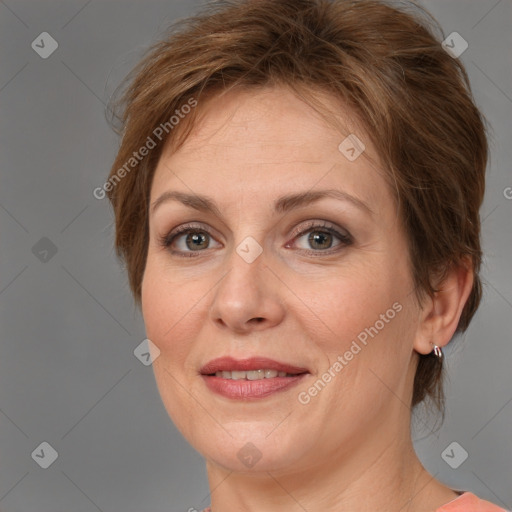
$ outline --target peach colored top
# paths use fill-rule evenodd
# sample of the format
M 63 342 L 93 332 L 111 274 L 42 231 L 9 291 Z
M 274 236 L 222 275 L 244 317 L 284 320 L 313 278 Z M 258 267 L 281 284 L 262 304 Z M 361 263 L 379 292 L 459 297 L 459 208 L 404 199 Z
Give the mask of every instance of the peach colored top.
M 436 510 L 436 512 L 509 512 L 504 509 L 490 502 L 481 499 L 469 492 L 465 492 L 457 498 L 449 502 Z
M 469 492 L 465 492 L 457 498 L 449 502 L 436 510 L 435 512 L 510 512 L 490 502 L 481 499 Z M 211 512 L 210 506 L 208 507 L 201 512 Z

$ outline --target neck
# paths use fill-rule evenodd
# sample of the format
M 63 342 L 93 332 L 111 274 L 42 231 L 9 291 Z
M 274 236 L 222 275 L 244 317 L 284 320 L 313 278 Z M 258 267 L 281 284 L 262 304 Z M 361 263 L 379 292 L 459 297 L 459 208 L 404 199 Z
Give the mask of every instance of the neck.
M 338 447 L 319 459 L 314 456 L 299 467 L 276 470 L 253 471 L 245 473 L 233 472 L 208 460 L 207 469 L 211 495 L 212 512 L 271 512 L 285 510 L 321 510 L 325 512 L 343 511 L 358 512 L 433 512 L 440 506 L 457 497 L 456 493 L 435 480 L 423 467 L 416 454 L 411 439 L 408 421 L 407 428 L 400 429 L 381 423 L 371 439 L 368 432 L 360 432 L 348 451 Z M 323 453 L 320 447 L 318 453 Z

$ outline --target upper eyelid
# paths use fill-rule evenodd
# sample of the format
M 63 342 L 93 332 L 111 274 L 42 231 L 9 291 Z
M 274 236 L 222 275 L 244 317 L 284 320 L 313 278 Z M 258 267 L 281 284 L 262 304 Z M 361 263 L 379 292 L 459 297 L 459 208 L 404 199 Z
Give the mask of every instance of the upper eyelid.
M 301 227 L 297 227 L 293 229 L 292 236 L 296 236 L 308 230 L 315 228 L 329 228 L 346 232 L 347 236 L 349 236 L 348 231 L 344 228 L 338 227 L 336 223 L 321 219 L 317 219 L 315 220 L 311 220 L 303 221 L 298 224 L 303 226 Z M 216 229 L 204 223 L 197 221 L 192 221 L 178 226 L 172 230 L 165 236 L 180 235 L 188 230 L 192 231 L 197 230 L 203 230 L 211 234 L 211 231 L 217 231 Z
M 292 232 L 292 236 L 296 237 L 314 229 L 322 230 L 321 228 L 328 230 L 333 230 L 339 232 L 339 234 L 348 238 L 351 236 L 346 229 L 339 227 L 334 223 L 330 221 L 322 220 L 314 220 L 310 221 L 305 221 L 306 225 L 299 228 L 295 228 Z
M 179 226 L 159 237 L 158 238 L 162 241 L 174 240 L 178 237 L 187 234 L 192 231 L 203 231 L 207 232 L 211 236 L 213 236 L 211 232 L 213 228 L 205 224 L 199 222 L 191 221 L 193 222 L 186 223 Z

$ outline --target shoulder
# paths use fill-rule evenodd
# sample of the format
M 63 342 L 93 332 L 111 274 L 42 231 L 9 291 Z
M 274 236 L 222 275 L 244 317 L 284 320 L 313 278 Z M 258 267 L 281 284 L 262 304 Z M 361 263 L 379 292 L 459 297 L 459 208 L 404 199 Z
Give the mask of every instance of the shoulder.
M 504 509 L 488 501 L 479 498 L 475 495 L 469 492 L 464 492 L 462 495 L 437 509 L 436 512 L 512 512 Z M 206 507 L 202 512 L 211 512 L 210 507 Z
M 436 512 L 510 512 L 488 501 L 482 500 L 475 495 L 469 492 L 464 492 L 462 495 L 437 509 Z

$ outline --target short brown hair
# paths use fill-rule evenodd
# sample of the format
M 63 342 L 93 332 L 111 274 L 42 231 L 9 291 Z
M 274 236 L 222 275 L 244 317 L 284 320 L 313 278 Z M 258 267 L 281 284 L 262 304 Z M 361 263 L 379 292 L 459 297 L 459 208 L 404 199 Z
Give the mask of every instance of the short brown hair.
M 447 54 L 435 32 L 443 31 L 424 9 L 414 5 L 395 7 L 388 2 L 373 0 L 233 0 L 215 2 L 199 14 L 173 25 L 169 36 L 153 46 L 128 78 L 128 86 L 112 110 L 121 121 L 122 142 L 105 188 L 115 213 L 117 255 L 125 262 L 133 295 L 139 306 L 149 239 L 148 210 L 152 178 L 165 142 L 181 145 L 193 126 L 198 109 L 192 109 L 178 130 L 172 130 L 168 120 L 193 97 L 197 102 L 235 86 L 244 88 L 283 85 L 299 90 L 322 91 L 345 102 L 361 119 L 385 167 L 396 198 L 409 247 L 412 270 L 418 298 L 436 293 L 436 285 L 450 267 L 469 261 L 474 273 L 473 288 L 463 310 L 456 333 L 466 329 L 481 300 L 481 284 L 479 273 L 481 258 L 479 209 L 483 199 L 488 151 L 484 118 L 475 105 L 466 71 L 461 61 Z M 419 356 L 411 407 L 429 397 L 441 409 L 444 397 L 442 385 L 442 361 L 431 354 Z M 157 146 L 143 158 L 131 160 L 134 152 L 143 147 L 159 125 L 167 127 Z M 125 167 L 129 160 L 133 169 Z

